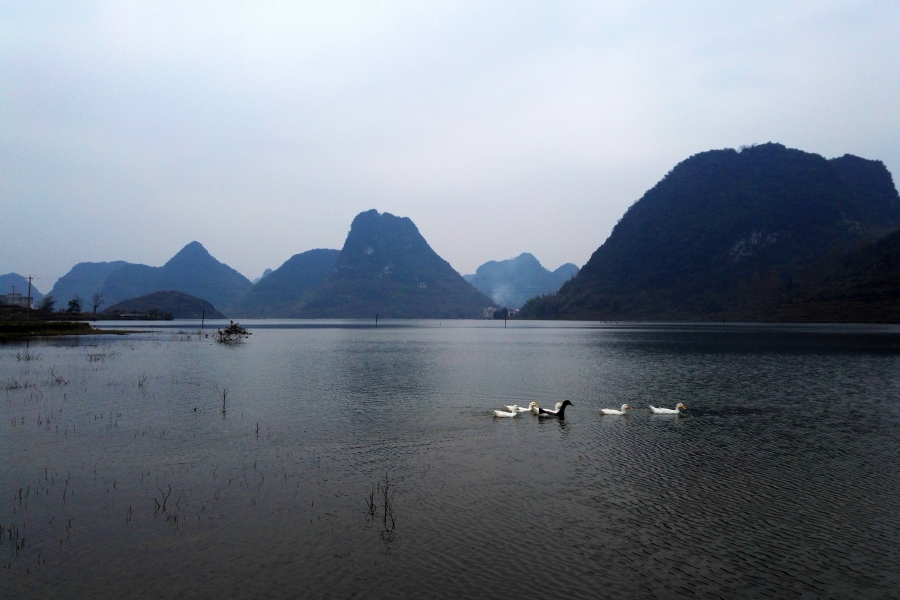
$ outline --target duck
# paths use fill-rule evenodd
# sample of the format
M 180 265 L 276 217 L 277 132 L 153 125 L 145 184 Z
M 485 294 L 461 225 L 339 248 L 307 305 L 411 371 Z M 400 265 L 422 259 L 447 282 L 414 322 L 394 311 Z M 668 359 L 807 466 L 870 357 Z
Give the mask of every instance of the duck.
M 540 408 L 535 402 L 534 406 L 530 408 L 534 415 L 538 415 L 542 412 L 551 413 L 557 413 L 560 409 L 562 405 L 562 402 L 556 402 L 554 410 L 544 409 Z
M 686 406 L 682 403 L 678 403 L 674 409 L 662 408 L 655 407 L 651 405 L 649 406 L 651 410 L 654 414 L 680 414 L 678 410 L 686 410 Z
M 535 405 L 531 407 L 531 412 L 536 415 L 540 415 L 540 414 L 544 409 L 540 408 L 540 406 L 536 403 L 531 403 Z M 546 411 L 549 412 L 554 412 L 552 413 L 558 412 L 563 402 L 557 402 L 553 411 Z
M 556 417 L 561 419 L 565 419 L 565 409 L 569 406 L 575 406 L 568 399 L 556 405 L 558 408 L 555 410 L 551 410 L 539 408 L 538 417 Z
M 510 412 L 506 412 L 499 410 L 494 410 L 493 412 L 495 417 L 513 417 L 517 416 L 518 412 L 517 411 L 518 407 L 515 405 L 511 405 L 513 406 L 507 408 L 511 408 Z
M 626 415 L 626 410 L 630 410 L 632 408 L 627 404 L 623 404 L 619 410 L 613 409 L 600 409 L 601 414 L 606 415 Z
M 516 405 L 506 405 L 505 407 L 508 411 L 512 412 L 514 411 L 519 413 L 528 412 L 533 412 L 534 407 L 538 406 L 536 402 L 532 402 L 526 407 L 520 407 Z

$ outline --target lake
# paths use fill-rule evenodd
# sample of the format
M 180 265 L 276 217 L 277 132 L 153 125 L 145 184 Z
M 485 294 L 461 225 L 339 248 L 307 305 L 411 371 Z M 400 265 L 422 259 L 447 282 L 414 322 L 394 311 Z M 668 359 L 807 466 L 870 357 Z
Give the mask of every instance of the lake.
M 124 323 L 147 333 L 0 344 L 3 419 L 0 423 L 0 582 L 3 598 L 848 598 L 900 597 L 900 326 L 549 323 L 478 321 L 300 321 L 246 321 L 253 335 L 240 346 L 215 345 L 196 322 Z M 491 410 L 532 401 L 549 408 L 565 398 L 573 402 L 564 419 L 494 418 Z M 680 401 L 688 407 L 681 416 L 651 414 L 649 404 L 671 408 Z M 599 408 L 617 408 L 625 402 L 634 407 L 626 417 L 601 416 Z

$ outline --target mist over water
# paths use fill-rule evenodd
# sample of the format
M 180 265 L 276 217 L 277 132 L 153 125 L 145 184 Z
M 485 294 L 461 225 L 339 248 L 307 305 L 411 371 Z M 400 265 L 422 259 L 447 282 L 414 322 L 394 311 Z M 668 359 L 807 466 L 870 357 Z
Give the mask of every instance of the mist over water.
M 465 321 L 341 321 L 263 321 L 246 323 L 254 333 L 245 344 L 228 348 L 196 335 L 199 324 L 181 322 L 146 333 L 0 345 L 0 527 L 0 583 L 3 597 L 128 598 L 190 597 L 557 598 L 894 598 L 900 595 L 900 328 L 887 326 L 654 325 Z M 495 420 L 490 411 L 508 404 L 552 406 L 565 398 L 574 402 L 563 421 L 526 415 Z M 647 405 L 672 407 L 680 401 L 689 407 L 683 416 L 651 415 Z M 635 407 L 627 417 L 601 416 L 598 410 L 625 404 Z M 394 501 L 388 520 L 381 494 L 386 477 Z

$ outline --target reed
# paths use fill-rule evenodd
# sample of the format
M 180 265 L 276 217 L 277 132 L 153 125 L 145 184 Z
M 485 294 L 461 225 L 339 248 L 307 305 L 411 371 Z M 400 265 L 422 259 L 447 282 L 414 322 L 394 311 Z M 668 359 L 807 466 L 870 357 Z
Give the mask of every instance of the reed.
M 162 503 L 155 497 L 153 498 L 155 505 L 154 510 L 154 514 L 158 514 L 160 512 L 166 512 L 168 499 L 171 494 L 172 490 L 171 485 L 168 485 L 168 492 L 163 492 L 162 488 L 158 488 L 158 489 L 162 497 Z
M 368 514 L 370 518 L 374 518 L 377 508 L 375 502 L 376 488 L 374 485 L 372 489 L 366 498 L 366 502 L 368 507 Z
M 383 482 L 379 481 L 376 483 L 365 498 L 367 506 L 367 519 L 374 519 L 378 511 L 378 506 L 376 502 L 376 496 L 381 500 L 382 506 L 382 515 L 383 533 L 392 534 L 396 527 L 394 515 L 394 499 L 396 491 L 396 486 L 389 481 L 388 471 L 386 472 Z
M 50 379 L 50 386 L 57 385 L 68 385 L 68 381 L 63 377 L 55 373 L 55 369 L 51 369 L 50 374 L 51 378 Z
M 40 353 L 36 353 L 26 348 L 25 352 L 17 352 L 16 357 L 17 361 L 27 361 L 38 360 L 42 357 Z

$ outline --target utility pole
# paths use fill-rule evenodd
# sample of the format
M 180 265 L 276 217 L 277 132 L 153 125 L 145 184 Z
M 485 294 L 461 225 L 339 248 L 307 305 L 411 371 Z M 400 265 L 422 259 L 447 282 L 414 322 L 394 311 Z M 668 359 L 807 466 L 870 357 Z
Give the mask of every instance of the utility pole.
M 27 307 L 27 320 L 31 321 L 30 320 L 31 308 L 31 297 L 32 277 L 30 274 L 28 277 L 28 282 Z

